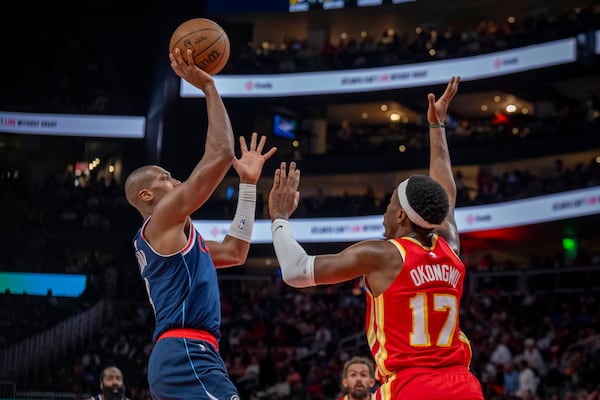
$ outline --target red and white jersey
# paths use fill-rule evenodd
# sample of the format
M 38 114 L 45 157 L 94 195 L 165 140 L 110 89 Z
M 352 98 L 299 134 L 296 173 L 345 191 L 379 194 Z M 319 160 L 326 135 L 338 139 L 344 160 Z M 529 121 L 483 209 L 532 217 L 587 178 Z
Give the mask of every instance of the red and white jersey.
M 367 299 L 366 330 L 369 345 L 377 367 L 377 379 L 384 379 L 407 367 L 439 367 L 457 365 L 470 366 L 471 352 L 469 341 L 459 328 L 459 311 L 465 275 L 465 267 L 463 263 L 442 237 L 434 235 L 430 249 L 412 238 L 404 237 L 389 240 L 397 247 L 404 262 L 403 267 L 392 283 L 383 293 L 376 297 L 372 295 L 367 282 Z

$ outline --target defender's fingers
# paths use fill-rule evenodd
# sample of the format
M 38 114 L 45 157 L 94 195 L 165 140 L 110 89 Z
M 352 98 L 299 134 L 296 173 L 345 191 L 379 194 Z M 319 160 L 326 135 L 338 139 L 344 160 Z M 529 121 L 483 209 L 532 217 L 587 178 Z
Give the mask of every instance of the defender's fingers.
M 300 177 L 300 170 L 296 170 L 294 176 L 294 187 L 297 191 L 298 185 L 299 187 Z
M 281 162 L 279 170 L 280 172 L 280 183 L 282 184 L 286 181 L 287 177 L 287 167 L 285 162 Z
M 457 91 L 459 79 L 459 77 L 453 76 L 450 80 L 448 84 L 445 92 L 443 96 L 449 98 L 446 100 L 450 100 L 453 98 Z
M 280 184 L 280 179 L 281 181 L 280 175 L 281 177 L 281 172 L 279 168 L 275 170 L 274 174 L 273 183 L 273 188 L 271 189 L 275 190 L 279 188 Z
M 293 183 L 294 176 L 296 171 L 296 164 L 295 162 L 291 162 L 289 168 L 287 179 L 288 185 L 291 181 Z
M 460 76 L 456 76 L 452 86 L 452 98 L 457 93 L 460 81 Z
M 448 82 L 443 94 L 439 97 L 443 97 L 442 98 L 449 95 L 451 91 L 455 78 L 453 75 L 450 80 Z
M 435 104 L 435 95 L 433 93 L 429 93 L 427 96 L 429 105 L 430 108 L 434 108 Z
M 296 165 L 293 161 L 290 165 L 287 181 L 288 186 L 289 186 L 295 190 L 297 190 L 297 189 L 299 185 L 300 175 L 300 170 L 296 169 Z

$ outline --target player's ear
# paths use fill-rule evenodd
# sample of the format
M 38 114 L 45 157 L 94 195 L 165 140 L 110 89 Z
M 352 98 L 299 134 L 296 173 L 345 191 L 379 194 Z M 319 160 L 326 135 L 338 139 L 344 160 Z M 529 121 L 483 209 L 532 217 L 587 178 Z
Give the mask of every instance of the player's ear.
M 152 199 L 153 197 L 153 196 L 152 192 L 147 189 L 141 189 L 138 195 L 140 199 L 144 201 L 148 201 Z
M 400 207 L 398 209 L 398 223 L 402 224 L 406 218 L 407 220 L 408 218 L 408 217 L 405 211 Z

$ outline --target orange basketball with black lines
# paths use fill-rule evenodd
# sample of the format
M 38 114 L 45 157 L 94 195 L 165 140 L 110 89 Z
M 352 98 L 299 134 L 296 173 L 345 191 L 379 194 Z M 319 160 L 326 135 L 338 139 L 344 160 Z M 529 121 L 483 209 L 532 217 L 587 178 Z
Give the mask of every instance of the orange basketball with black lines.
M 188 48 L 192 49 L 194 63 L 200 68 L 212 75 L 219 73 L 224 67 L 229 59 L 230 51 L 230 44 L 228 36 L 221 26 L 209 19 L 203 18 L 196 18 L 185 21 L 177 27 L 170 38 L 169 51 L 174 54 L 175 48 L 179 48 L 185 61 Z

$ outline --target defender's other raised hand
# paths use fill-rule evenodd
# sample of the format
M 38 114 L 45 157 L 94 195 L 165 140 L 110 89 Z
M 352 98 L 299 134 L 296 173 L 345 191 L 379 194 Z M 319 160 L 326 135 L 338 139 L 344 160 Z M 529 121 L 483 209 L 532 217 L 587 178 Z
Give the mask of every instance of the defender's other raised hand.
M 273 147 L 264 154 L 262 154 L 266 141 L 266 136 L 261 136 L 260 141 L 257 141 L 257 133 L 253 132 L 251 136 L 250 145 L 248 148 L 245 138 L 241 135 L 239 139 L 241 151 L 241 157 L 233 160 L 233 166 L 240 178 L 240 183 L 256 184 L 261 174 L 264 163 L 276 152 L 277 148 Z
M 448 108 L 451 101 L 457 92 L 460 80 L 460 77 L 453 76 L 450 80 L 445 91 L 440 98 L 436 101 L 434 93 L 430 93 L 427 95 L 429 104 L 427 115 L 428 120 L 430 124 L 443 124 L 445 120 Z
M 297 170 L 295 161 L 290 163 L 289 172 L 287 170 L 285 162 L 282 162 L 279 169 L 276 169 L 274 176 L 273 186 L 269 195 L 269 213 L 272 220 L 279 218 L 285 219 L 289 219 L 290 215 L 296 210 L 299 200 L 299 193 L 298 189 L 300 178 L 300 170 Z

